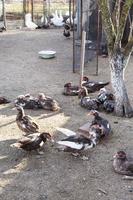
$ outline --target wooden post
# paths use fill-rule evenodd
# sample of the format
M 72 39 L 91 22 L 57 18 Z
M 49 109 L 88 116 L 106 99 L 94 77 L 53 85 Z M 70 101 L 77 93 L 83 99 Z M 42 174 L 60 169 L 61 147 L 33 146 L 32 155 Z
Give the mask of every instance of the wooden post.
M 26 8 L 26 0 L 23 0 L 23 15 L 24 25 L 25 27 L 25 20 Z
M 50 6 L 51 8 L 51 1 L 49 0 L 45 1 L 47 2 L 47 10 L 48 16 L 50 16 L 51 10 Z
M 96 75 L 98 75 L 98 63 L 99 59 L 98 61 L 99 49 L 99 30 L 100 22 L 100 18 L 99 7 L 97 7 L 97 41 L 96 54 Z
M 71 10 L 71 0 L 69 0 L 69 12 L 70 22 L 70 26 L 72 26 L 71 17 L 71 13 L 72 15 Z
M 80 87 L 82 87 L 82 83 L 84 72 L 84 66 L 85 52 L 86 36 L 86 32 L 84 30 L 82 33 L 81 47 L 81 57 L 80 70 Z
M 5 4 L 5 0 L 3 0 L 3 16 L 4 26 L 7 31 L 7 26 L 6 15 L 6 11 Z
M 73 2 L 73 73 L 77 72 L 75 70 L 75 34 L 74 21 L 74 12 L 75 8 L 74 4 L 74 0 L 73 0 L 72 4 Z
M 44 21 L 45 23 L 45 17 L 49 17 L 50 13 L 49 12 L 48 4 L 47 0 L 43 0 L 43 9 Z M 49 21 L 49 18 L 48 19 Z
M 34 21 L 34 0 L 31 0 L 31 11 L 32 21 Z
M 46 2 L 47 1 L 43 0 L 43 14 L 45 17 L 45 10 Z M 44 22 L 44 21 L 43 20 L 43 22 Z
M 80 39 L 81 39 L 82 35 L 82 19 L 83 11 L 82 4 L 83 6 L 82 1 L 83 0 L 77 0 L 77 19 L 78 17 L 77 24 L 78 22 L 77 27 L 77 38 Z
M 31 2 L 32 1 L 28 0 L 28 13 L 31 13 Z

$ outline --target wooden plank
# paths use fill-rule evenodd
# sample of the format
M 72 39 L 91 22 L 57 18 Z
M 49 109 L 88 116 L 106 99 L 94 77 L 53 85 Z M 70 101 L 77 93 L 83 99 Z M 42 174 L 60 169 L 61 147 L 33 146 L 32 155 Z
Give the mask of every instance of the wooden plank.
M 31 9 L 32 21 L 34 21 L 34 0 L 31 0 Z
M 80 87 L 82 87 L 82 83 L 84 71 L 84 65 L 85 53 L 85 49 L 86 37 L 86 33 L 84 30 L 82 33 L 82 37 L 81 50 L 81 59 L 80 72 Z
M 26 8 L 26 0 L 23 0 L 23 16 L 24 24 L 24 28 L 26 25 L 25 24 L 25 20 Z
M 7 31 L 7 26 L 6 15 L 6 11 L 5 0 L 3 0 L 3 19 L 5 28 Z

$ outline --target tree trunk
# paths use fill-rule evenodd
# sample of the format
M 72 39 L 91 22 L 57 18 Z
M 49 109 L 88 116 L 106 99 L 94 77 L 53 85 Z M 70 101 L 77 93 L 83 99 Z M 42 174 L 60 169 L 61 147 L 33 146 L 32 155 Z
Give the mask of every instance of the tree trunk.
M 117 52 L 111 56 L 110 59 L 111 76 L 111 80 L 113 91 L 114 89 L 115 103 L 115 112 L 117 116 L 133 117 L 133 111 L 131 106 L 129 100 L 127 92 L 124 81 L 124 71 L 125 67 L 124 56 L 120 53 Z

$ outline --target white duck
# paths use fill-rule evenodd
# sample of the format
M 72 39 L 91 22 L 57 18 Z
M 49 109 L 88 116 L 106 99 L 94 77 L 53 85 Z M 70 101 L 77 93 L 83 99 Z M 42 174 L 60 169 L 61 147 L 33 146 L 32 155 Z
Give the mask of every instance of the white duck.
M 32 23 L 31 13 L 27 13 L 25 16 L 25 24 L 28 28 L 32 29 L 36 29 L 38 27 L 33 21 Z

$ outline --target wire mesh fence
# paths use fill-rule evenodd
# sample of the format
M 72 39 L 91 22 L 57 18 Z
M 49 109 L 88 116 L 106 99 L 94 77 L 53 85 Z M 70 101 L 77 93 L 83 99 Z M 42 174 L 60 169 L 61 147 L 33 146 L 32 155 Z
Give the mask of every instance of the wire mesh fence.
M 98 54 L 99 34 L 99 17 L 98 8 L 96 3 L 94 0 L 90 1 L 90 0 L 83 1 L 77 0 L 76 9 L 78 21 L 77 19 L 77 29 L 75 29 L 74 34 L 74 38 L 73 43 L 74 47 L 73 56 L 73 71 L 75 72 L 79 71 L 81 62 L 81 46 L 82 40 L 81 42 L 82 35 L 82 31 L 83 29 L 86 33 L 85 55 L 84 64 L 85 62 L 85 67 L 87 67 L 90 74 L 98 74 Z

